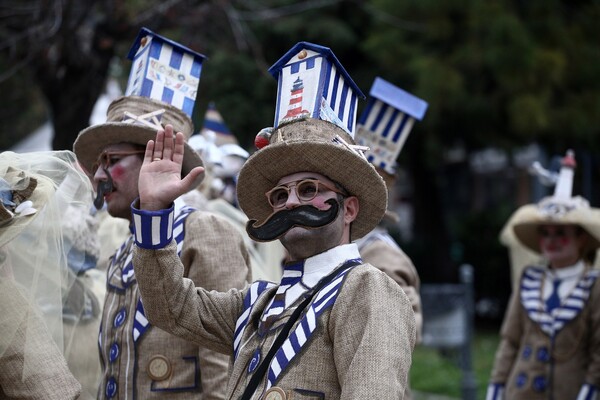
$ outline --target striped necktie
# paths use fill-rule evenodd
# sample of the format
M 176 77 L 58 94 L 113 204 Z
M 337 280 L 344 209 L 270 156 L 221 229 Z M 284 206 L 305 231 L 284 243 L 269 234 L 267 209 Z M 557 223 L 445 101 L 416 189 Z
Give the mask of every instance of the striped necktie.
M 301 281 L 303 274 L 303 263 L 292 264 L 285 267 L 281 282 L 271 305 L 264 315 L 259 328 L 259 333 L 262 335 L 266 333 L 270 329 L 274 322 L 278 319 L 285 309 L 286 291 Z
M 553 281 L 553 287 L 551 295 L 550 295 L 546 301 L 546 307 L 548 314 L 551 314 L 554 309 L 560 306 L 560 302 L 561 303 L 558 291 L 558 288 L 561 282 L 558 278 Z

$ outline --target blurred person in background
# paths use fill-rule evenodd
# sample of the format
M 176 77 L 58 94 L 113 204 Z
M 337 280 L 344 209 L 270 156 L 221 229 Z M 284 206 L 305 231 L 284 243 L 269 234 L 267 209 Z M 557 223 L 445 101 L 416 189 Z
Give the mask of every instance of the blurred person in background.
M 78 340 L 68 328 L 63 332 L 63 328 L 74 322 L 75 316 L 63 326 L 63 319 L 68 312 L 65 305 L 75 286 L 75 276 L 68 266 L 67 255 L 74 246 L 66 238 L 63 220 L 71 217 L 64 212 L 70 207 L 89 210 L 90 200 L 90 184 L 84 173 L 79 169 L 74 155 L 67 151 L 57 152 L 42 152 L 19 154 L 4 151 L 0 156 L 0 399 L 50 399 L 63 400 L 80 398 L 81 385 L 70 371 L 63 355 L 63 344 L 66 348 L 69 342 Z
M 600 271 L 592 268 L 596 252 L 600 245 L 600 210 L 590 207 L 587 200 L 579 196 L 572 197 L 572 186 L 575 167 L 574 152 L 568 151 L 562 162 L 554 194 L 543 199 L 539 203 L 526 205 L 516 211 L 511 225 L 516 238 L 531 251 L 541 255 L 545 263 L 524 267 L 519 284 L 513 292 L 501 330 L 501 339 L 496 355 L 486 398 L 492 400 L 569 399 L 597 399 L 600 388 L 600 306 L 600 285 L 597 281 Z
M 199 209 L 215 213 L 225 218 L 235 226 L 243 237 L 250 256 L 253 280 L 279 281 L 282 273 L 282 263 L 285 256 L 285 249 L 278 241 L 268 242 L 256 242 L 249 237 L 245 228 L 249 218 L 237 207 L 237 180 L 239 172 L 248 157 L 249 153 L 239 146 L 236 138 L 228 129 L 215 105 L 211 103 L 206 113 L 203 127 L 199 133 L 191 136 L 188 143 L 203 158 L 205 170 L 205 178 L 196 190 L 189 191 L 176 200 Z
M 74 150 L 80 163 L 91 174 L 96 190 L 96 208 L 101 209 L 106 202 L 106 211 L 113 217 L 124 219 L 129 223 L 130 233 L 111 258 L 106 272 L 107 286 L 98 341 L 102 366 L 102 376 L 98 391 L 98 399 L 224 399 L 229 366 L 226 356 L 176 337 L 148 322 L 140 295 L 132 258 L 134 237 L 147 234 L 134 229 L 130 205 L 138 196 L 138 182 L 145 145 L 164 124 L 172 124 L 189 137 L 194 130 L 190 115 L 193 108 L 203 56 L 143 28 L 130 51 L 133 65 L 125 96 L 116 99 L 109 105 L 106 122 L 89 127 L 80 132 L 74 144 Z M 232 288 L 243 288 L 251 278 L 248 255 L 242 237 L 230 223 L 213 214 L 183 206 L 176 210 L 172 220 L 178 255 L 184 266 L 184 275 L 206 290 L 226 291 Z M 182 176 L 203 163 L 201 158 L 185 143 L 186 153 L 183 159 Z M 204 175 L 196 176 L 195 185 L 199 185 Z M 165 59 L 175 61 L 168 65 L 163 64 Z

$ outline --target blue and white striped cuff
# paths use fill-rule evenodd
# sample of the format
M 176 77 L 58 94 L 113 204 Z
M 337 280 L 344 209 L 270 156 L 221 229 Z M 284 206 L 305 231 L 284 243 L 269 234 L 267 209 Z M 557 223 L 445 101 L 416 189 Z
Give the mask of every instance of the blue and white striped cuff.
M 486 395 L 485 399 L 488 400 L 503 400 L 504 398 L 504 393 L 505 385 L 501 383 L 490 383 L 488 386 Z
M 582 386 L 578 395 L 577 400 L 598 400 L 600 388 L 597 386 L 590 384 L 587 383 L 583 385 Z
M 139 199 L 136 199 L 131 205 L 133 219 L 134 233 L 134 239 L 137 246 L 146 249 L 159 249 L 163 248 L 169 244 L 173 237 L 174 205 L 173 203 L 169 209 L 155 211 L 141 210 L 135 207 L 139 205 Z

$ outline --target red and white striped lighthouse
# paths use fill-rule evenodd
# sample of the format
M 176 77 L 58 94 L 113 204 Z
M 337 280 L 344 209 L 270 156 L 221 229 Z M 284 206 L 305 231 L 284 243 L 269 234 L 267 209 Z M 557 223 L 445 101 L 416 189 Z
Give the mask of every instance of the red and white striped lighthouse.
M 292 87 L 290 100 L 287 113 L 284 118 L 291 118 L 298 117 L 304 114 L 309 114 L 308 110 L 303 110 L 302 107 L 303 91 L 304 87 L 302 79 L 299 76 L 294 82 Z

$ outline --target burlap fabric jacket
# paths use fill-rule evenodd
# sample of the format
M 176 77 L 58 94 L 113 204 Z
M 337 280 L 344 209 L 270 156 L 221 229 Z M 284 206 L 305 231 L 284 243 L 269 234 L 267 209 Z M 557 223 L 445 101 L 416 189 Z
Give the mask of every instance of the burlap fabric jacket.
M 132 263 L 133 237 L 130 237 L 116 253 L 108 270 L 108 287 L 104 306 L 100 337 L 101 357 L 104 369 L 102 382 L 99 388 L 99 398 L 128 399 L 224 399 L 228 373 L 229 357 L 204 348 L 170 334 L 148 322 L 145 316 L 145 302 L 142 306 L 137 282 Z M 183 275 L 190 278 L 195 284 L 208 290 L 225 291 L 231 288 L 243 288 L 251 278 L 247 253 L 241 237 L 234 227 L 222 218 L 202 211 L 194 211 L 182 220 L 184 213 L 175 218 L 174 237 L 184 233 L 184 240 L 178 240 Z
M 28 305 L 28 301 L 13 282 L 0 277 L 0 399 L 64 400 L 75 399 L 79 397 L 81 386 L 69 371 L 66 361 L 50 335 L 43 321 L 34 309 Z
M 298 350 L 298 344 L 304 340 L 296 337 L 285 350 L 287 357 L 296 354 L 286 366 L 277 357 L 252 399 L 262 399 L 270 374 L 279 375 L 271 384 L 281 389 L 288 399 L 382 399 L 397 400 L 403 398 L 415 340 L 414 316 L 408 298 L 398 285 L 382 272 L 367 263 L 353 268 L 346 274 L 334 304 L 314 319 L 316 327 L 309 340 Z M 267 353 L 279 329 L 288 319 L 295 306 L 286 309 L 268 334 L 261 336 L 257 334 L 257 322 L 275 293 L 277 285 L 261 291 L 265 286 L 265 282 L 256 282 L 245 290 L 231 290 L 226 293 L 209 292 L 195 287 L 192 281 L 183 278 L 183 270 L 171 243 L 160 250 L 146 250 L 136 246 L 134 253 L 134 262 L 148 317 L 156 324 L 179 336 L 215 350 L 225 352 L 233 356 L 236 348 L 235 359 L 227 388 L 227 399 L 238 399 L 251 379 L 257 363 L 257 351 L 263 356 Z M 252 308 L 245 307 L 252 298 L 257 298 Z M 285 397 L 266 397 L 280 400 Z
M 417 271 L 411 260 L 386 231 L 380 228 L 376 228 L 357 242 L 362 259 L 366 262 L 376 267 L 384 272 L 400 285 L 410 300 L 415 317 L 417 336 L 417 343 L 420 342 L 423 321 L 421 300 L 420 295 L 420 279 Z
M 564 323 L 556 319 L 546 324 L 541 322 L 551 321 L 545 312 L 535 312 L 534 307 L 542 290 L 540 282 L 543 278 L 544 269 L 540 267 L 529 267 L 524 270 L 518 292 L 513 293 L 501 330 L 501 342 L 497 351 L 490 383 L 504 385 L 504 399 L 524 400 L 549 399 L 575 399 L 584 385 L 600 386 L 600 306 L 600 282 L 592 276 L 596 272 L 588 270 L 571 294 L 562 304 L 559 314 L 571 316 Z M 583 308 L 577 310 L 578 299 L 584 299 Z M 556 328 L 554 334 L 549 333 L 549 324 Z M 524 296 L 524 288 L 529 292 Z

